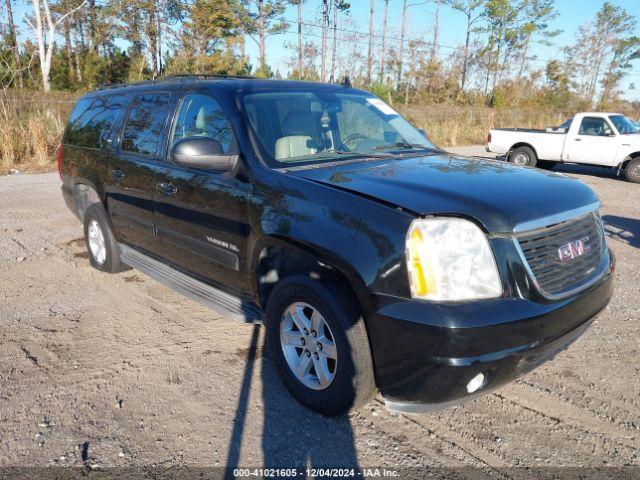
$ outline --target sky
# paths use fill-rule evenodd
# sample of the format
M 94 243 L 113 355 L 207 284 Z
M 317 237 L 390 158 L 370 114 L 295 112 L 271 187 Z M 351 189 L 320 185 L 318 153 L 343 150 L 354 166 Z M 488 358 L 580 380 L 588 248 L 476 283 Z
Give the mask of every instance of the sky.
M 560 15 L 549 25 L 551 30 L 563 30 L 554 40 L 555 45 L 550 47 L 538 45 L 533 48 L 533 52 L 539 59 L 536 64 L 544 66 L 548 60 L 561 58 L 561 47 L 573 43 L 579 26 L 594 19 L 596 12 L 603 6 L 604 0 L 556 0 L 556 8 Z M 439 6 L 439 44 L 456 47 L 464 43 L 466 25 L 464 15 L 445 6 Z M 408 7 L 407 39 L 422 39 L 428 42 L 433 40 L 433 28 L 436 6 L 432 3 Z M 274 70 L 287 71 L 286 65 L 293 52 L 286 48 L 286 43 L 296 43 L 296 25 L 291 23 L 288 33 L 268 38 L 267 62 Z M 357 25 L 357 31 L 368 32 L 370 0 L 351 0 L 351 11 L 350 16 Z M 640 62 L 635 62 L 634 66 L 624 83 L 625 97 L 630 100 L 640 99 Z M 402 0 L 389 0 L 388 36 L 400 37 Z M 303 6 L 303 21 L 311 23 L 320 23 L 320 0 L 307 0 Z M 640 0 L 619 0 L 611 2 L 626 9 L 629 13 L 637 15 L 640 24 Z M 375 0 L 375 10 L 374 27 L 378 36 L 382 31 L 384 0 Z M 247 40 L 247 51 L 253 64 L 257 65 L 258 49 L 254 41 Z M 296 7 L 289 6 L 284 15 L 287 20 L 295 21 L 297 17 Z M 408 4 L 419 3 L 425 0 L 409 0 Z M 636 90 L 630 88 L 634 82 L 639 86 Z M 634 33 L 640 36 L 640 28 L 636 28 Z M 318 34 L 319 29 L 311 29 L 314 34 Z M 388 45 L 393 45 L 393 40 L 388 40 Z M 310 39 L 319 41 L 318 37 Z M 375 42 L 381 42 L 378 37 Z
M 561 59 L 561 47 L 573 43 L 579 26 L 594 19 L 596 13 L 602 6 L 605 0 L 556 0 L 555 4 L 559 15 L 550 25 L 550 30 L 563 30 L 554 40 L 555 45 L 550 47 L 535 44 L 531 52 L 538 57 L 534 64 L 543 67 L 548 60 Z M 283 16 L 290 22 L 288 33 L 270 36 L 267 41 L 267 62 L 272 68 L 284 74 L 287 70 L 287 63 L 294 53 L 286 44 L 295 44 L 297 40 L 296 31 L 297 8 L 289 5 Z M 409 7 L 406 38 L 412 40 L 421 39 L 430 43 L 433 38 L 433 27 L 436 8 L 435 3 L 431 1 L 423 4 Z M 464 43 L 465 29 L 465 16 L 445 6 L 439 6 L 439 44 L 452 47 L 458 47 Z M 349 15 L 358 32 L 368 32 L 370 0 L 350 0 L 351 7 Z M 630 100 L 640 100 L 640 62 L 636 61 L 632 69 L 623 84 L 624 96 Z M 388 36 L 398 38 L 400 34 L 402 0 L 389 0 Z M 303 5 L 302 13 L 304 22 L 320 24 L 320 0 L 306 0 Z M 614 0 L 611 2 L 622 7 L 630 13 L 638 16 L 638 21 L 640 26 L 640 0 Z M 374 27 L 377 35 L 381 35 L 383 19 L 383 0 L 375 0 L 375 10 Z M 23 0 L 17 3 L 15 10 L 16 22 L 21 22 L 25 12 L 31 12 L 30 0 Z M 253 65 L 258 65 L 258 47 L 254 41 L 247 39 L 246 50 Z M 320 32 L 319 28 L 303 27 L 303 31 L 317 36 Z M 23 37 L 31 36 L 27 26 L 23 24 L 20 30 Z M 408 0 L 408 4 L 420 4 L 425 0 Z M 392 49 L 394 40 L 390 37 L 387 42 Z M 441 48 L 442 55 L 453 50 Z M 640 35 L 639 25 L 632 34 Z M 319 43 L 320 39 L 312 36 L 308 38 Z M 368 46 L 363 43 L 362 47 L 365 52 Z M 376 37 L 375 42 L 381 43 L 380 37 Z M 634 82 L 639 87 L 633 88 Z

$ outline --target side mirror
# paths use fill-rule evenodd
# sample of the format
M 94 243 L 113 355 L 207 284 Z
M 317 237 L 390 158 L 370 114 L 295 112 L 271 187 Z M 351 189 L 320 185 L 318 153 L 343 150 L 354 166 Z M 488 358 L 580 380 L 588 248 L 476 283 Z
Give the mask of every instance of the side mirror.
M 173 145 L 172 156 L 177 163 L 184 165 L 197 168 L 210 169 L 222 172 L 232 171 L 237 163 L 239 156 L 224 153 L 221 145 L 217 140 L 205 137 L 193 137 L 180 140 Z

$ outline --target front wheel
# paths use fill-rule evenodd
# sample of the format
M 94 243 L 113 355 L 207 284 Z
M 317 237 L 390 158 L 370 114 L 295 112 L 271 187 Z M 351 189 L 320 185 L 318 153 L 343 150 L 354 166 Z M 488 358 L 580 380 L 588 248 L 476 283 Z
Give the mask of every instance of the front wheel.
M 516 148 L 515 148 L 509 156 L 508 160 L 509 162 L 520 166 L 524 166 L 535 167 L 537 163 L 537 157 L 534 151 L 530 148 L 526 146 L 521 146 Z
M 626 179 L 630 182 L 635 183 L 640 183 L 640 157 L 636 157 L 629 162 L 626 166 L 624 171 Z
M 375 392 L 373 366 L 368 339 L 363 319 L 352 301 L 343 292 L 331 285 L 302 276 L 292 276 L 278 284 L 270 297 L 267 308 L 267 343 L 272 352 L 282 381 L 291 394 L 302 404 L 324 415 L 332 416 L 344 414 L 367 403 Z

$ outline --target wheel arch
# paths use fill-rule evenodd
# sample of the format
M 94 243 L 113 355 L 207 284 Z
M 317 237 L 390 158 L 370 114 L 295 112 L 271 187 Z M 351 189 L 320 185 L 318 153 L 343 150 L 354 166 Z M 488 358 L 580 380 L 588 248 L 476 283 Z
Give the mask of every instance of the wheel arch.
M 72 185 L 72 193 L 75 200 L 77 212 L 81 221 L 84 221 L 84 213 L 89 206 L 95 203 L 101 203 L 106 211 L 106 203 L 105 199 L 101 197 L 96 188 L 89 184 L 79 182 Z
M 624 158 L 618 165 L 617 168 L 620 170 L 624 170 L 629 162 L 634 159 L 638 157 L 640 157 L 640 151 L 636 151 L 636 152 L 631 153 Z
M 307 275 L 318 280 L 322 279 L 338 284 L 357 305 L 365 316 L 369 308 L 367 298 L 364 293 L 366 289 L 365 282 L 355 269 L 344 260 L 318 246 L 298 242 L 293 239 L 276 236 L 267 236 L 255 246 L 251 268 L 251 276 L 259 305 L 264 309 L 277 282 L 291 275 L 298 274 Z

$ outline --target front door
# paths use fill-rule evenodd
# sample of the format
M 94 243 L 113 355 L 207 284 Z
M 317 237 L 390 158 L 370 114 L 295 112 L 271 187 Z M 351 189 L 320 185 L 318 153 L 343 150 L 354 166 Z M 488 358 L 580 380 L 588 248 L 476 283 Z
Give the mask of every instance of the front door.
M 249 184 L 229 174 L 181 165 L 174 162 L 171 156 L 172 146 L 179 140 L 192 137 L 207 137 L 218 141 L 224 154 L 236 154 L 237 148 L 230 125 L 216 100 L 210 94 L 191 92 L 184 95 L 180 100 L 170 138 L 167 159 L 156 171 L 155 212 L 155 222 L 162 250 L 161 256 L 182 270 L 231 293 L 248 292 L 247 277 L 246 252 L 249 229 L 247 204 Z
M 161 151 L 163 134 L 170 107 L 170 94 L 163 92 L 141 93 L 135 97 L 130 108 L 121 133 L 121 141 L 110 162 L 110 171 L 111 181 L 107 188 L 107 201 L 116 237 L 120 241 L 155 254 L 158 249 L 158 242 L 153 229 L 155 173 Z
M 571 138 L 567 138 L 567 155 L 564 161 L 579 163 L 609 165 L 614 163 L 616 158 L 618 141 L 612 128 L 608 121 L 604 118 L 600 117 L 583 117 L 577 134 Z

